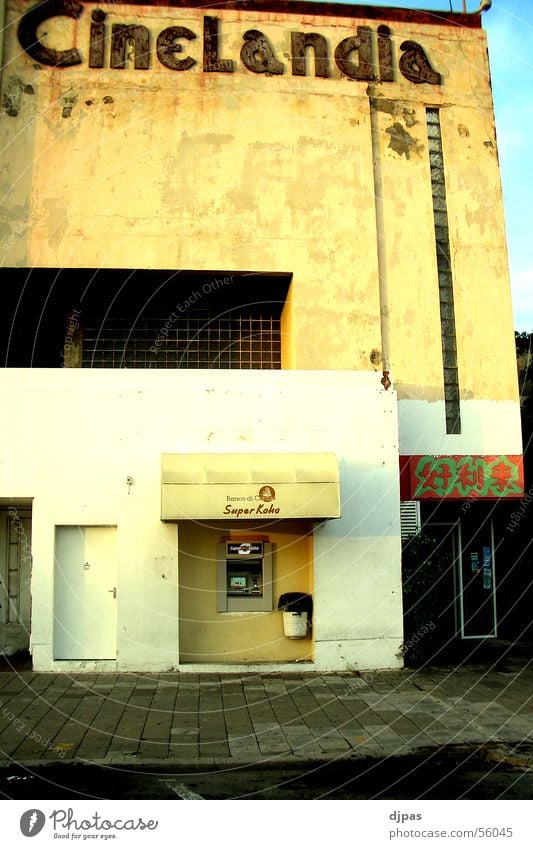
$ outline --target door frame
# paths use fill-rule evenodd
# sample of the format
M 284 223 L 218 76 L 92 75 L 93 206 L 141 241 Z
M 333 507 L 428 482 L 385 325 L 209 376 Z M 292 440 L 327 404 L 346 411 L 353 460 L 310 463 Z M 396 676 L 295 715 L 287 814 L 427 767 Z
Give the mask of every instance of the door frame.
M 31 585 L 33 564 L 31 542 L 33 513 L 31 504 L 1 504 L 0 509 L 0 521 L 2 525 L 0 532 L 0 581 L 2 585 L 3 605 L 0 618 L 0 651 L 10 646 L 19 651 L 28 651 L 31 643 L 31 624 L 32 608 Z M 18 541 L 16 559 L 18 588 L 16 607 L 12 604 L 9 593 L 9 584 L 10 546 L 11 526 L 22 528 L 22 533 L 18 533 Z M 16 612 L 17 621 L 10 621 L 11 612 Z M 22 526 L 22 522 L 28 522 L 28 531 Z M 21 568 L 28 560 L 28 565 Z
M 428 522 L 422 526 L 422 532 L 433 527 L 444 527 L 449 528 L 452 532 L 452 554 L 453 600 L 454 626 L 454 638 L 460 637 L 460 620 L 458 607 L 459 607 L 458 601 L 460 596 L 458 592 L 458 579 L 461 571 L 462 557 L 461 519 L 455 519 L 457 520 Z
M 454 587 L 454 617 L 456 637 L 464 640 L 475 639 L 496 638 L 498 630 L 496 595 L 496 562 L 494 540 L 494 524 L 491 517 L 490 522 L 491 558 L 491 585 L 492 597 L 493 629 L 492 633 L 475 635 L 471 634 L 465 634 L 464 603 L 463 558 L 463 530 L 460 516 L 457 520 L 428 522 L 423 525 L 423 529 L 434 527 L 445 527 L 454 528 L 455 532 L 452 538 L 454 557 L 453 579 Z
M 476 639 L 497 638 L 498 628 L 496 596 L 496 581 L 495 558 L 494 533 L 494 526 L 493 519 L 490 517 L 491 562 L 491 581 L 492 603 L 493 632 L 488 634 L 478 634 L 480 635 L 465 634 L 463 591 L 464 591 L 462 561 L 462 543 L 461 546 L 461 555 L 459 565 L 459 587 L 460 591 L 459 595 L 460 605 L 460 638 L 465 640 L 472 639 Z

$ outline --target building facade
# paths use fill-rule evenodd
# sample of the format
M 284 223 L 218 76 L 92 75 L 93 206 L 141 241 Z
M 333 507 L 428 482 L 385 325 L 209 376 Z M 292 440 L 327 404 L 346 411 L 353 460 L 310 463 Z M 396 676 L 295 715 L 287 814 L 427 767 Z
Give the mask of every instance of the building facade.
M 2 645 L 30 648 L 36 670 L 288 669 L 342 670 L 401 666 L 403 658 L 400 504 L 417 526 L 419 517 L 449 544 L 451 631 L 462 638 L 496 635 L 497 540 L 490 521 L 493 504 L 523 495 L 520 424 L 503 214 L 486 41 L 479 16 L 305 2 L 145 3 L 8 0 L 3 50 L 2 288 L 7 317 L 3 335 L 1 504 Z M 312 596 L 313 614 L 301 639 L 286 637 L 278 599 L 288 592 Z

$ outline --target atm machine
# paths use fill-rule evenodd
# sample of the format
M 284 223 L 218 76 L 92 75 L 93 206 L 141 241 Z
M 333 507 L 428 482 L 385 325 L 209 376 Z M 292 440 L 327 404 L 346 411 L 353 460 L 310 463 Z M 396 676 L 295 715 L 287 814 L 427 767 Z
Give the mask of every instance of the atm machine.
M 217 547 L 217 612 L 272 611 L 272 576 L 273 544 L 262 541 L 231 541 L 220 543 Z

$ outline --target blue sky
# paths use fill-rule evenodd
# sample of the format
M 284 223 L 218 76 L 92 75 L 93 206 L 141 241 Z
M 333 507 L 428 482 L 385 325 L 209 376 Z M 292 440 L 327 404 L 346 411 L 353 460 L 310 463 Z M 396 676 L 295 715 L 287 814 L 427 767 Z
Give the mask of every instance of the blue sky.
M 504 199 L 515 324 L 516 330 L 533 332 L 533 147 L 530 143 L 533 139 L 533 0 L 492 0 L 492 8 L 483 14 L 483 25 L 488 34 L 489 51 Z M 450 11 L 450 0 L 360 0 L 368 5 L 425 9 L 435 11 Z M 451 0 L 453 12 L 462 12 L 463 0 Z M 476 11 L 480 0 L 466 0 L 468 12 Z

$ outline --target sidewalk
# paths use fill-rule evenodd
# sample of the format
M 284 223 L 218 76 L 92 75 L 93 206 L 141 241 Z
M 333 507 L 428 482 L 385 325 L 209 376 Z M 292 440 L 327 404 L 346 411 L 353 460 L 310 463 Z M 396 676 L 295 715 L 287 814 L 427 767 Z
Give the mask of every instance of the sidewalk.
M 533 658 L 524 658 L 518 663 L 411 670 L 337 674 L 201 674 L 43 674 L 9 671 L 0 672 L 0 767 L 16 762 L 33 766 L 72 761 L 162 767 L 191 765 L 280 763 L 407 754 L 422 748 L 437 748 L 445 744 L 516 743 L 533 740 Z

